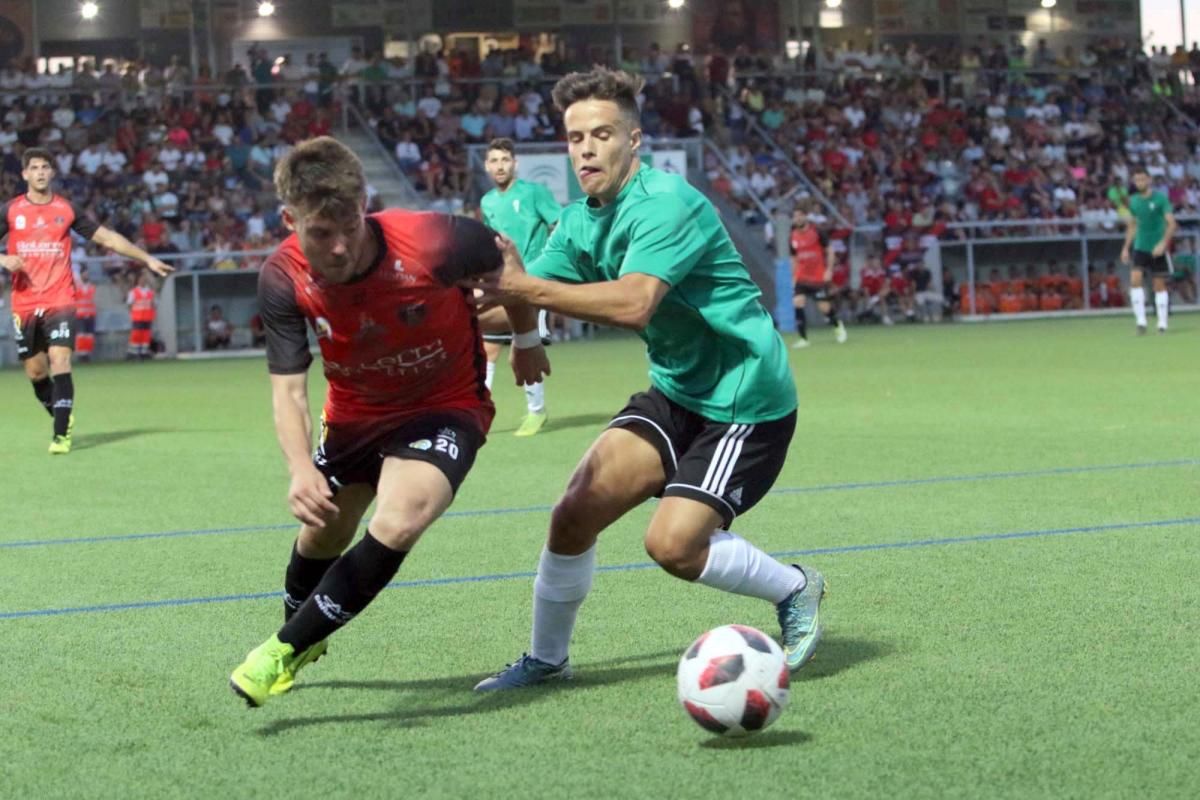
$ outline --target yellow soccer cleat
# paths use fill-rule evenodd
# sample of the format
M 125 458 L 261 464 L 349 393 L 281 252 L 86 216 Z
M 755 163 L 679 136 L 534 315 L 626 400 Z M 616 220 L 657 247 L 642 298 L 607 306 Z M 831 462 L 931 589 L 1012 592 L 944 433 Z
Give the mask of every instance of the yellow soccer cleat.
M 285 665 L 284 669 L 269 690 L 270 695 L 280 695 L 290 691 L 294 684 L 296 675 L 301 668 L 320 659 L 327 652 L 327 640 L 323 640 L 307 648 L 289 664 Z
M 64 436 L 55 436 L 49 446 L 48 452 L 53 455 L 69 454 L 71 450 L 71 437 L 68 435 Z
M 548 414 L 543 411 L 541 412 L 531 412 L 526 416 L 519 427 L 514 433 L 515 436 L 522 437 L 527 437 L 532 436 L 539 432 L 545 425 L 548 420 Z
M 275 684 L 289 668 L 294 670 L 294 662 L 299 660 L 294 651 L 293 646 L 282 642 L 273 634 L 267 641 L 250 652 L 243 663 L 234 670 L 230 677 L 230 688 L 252 707 L 259 707 L 267 701 Z

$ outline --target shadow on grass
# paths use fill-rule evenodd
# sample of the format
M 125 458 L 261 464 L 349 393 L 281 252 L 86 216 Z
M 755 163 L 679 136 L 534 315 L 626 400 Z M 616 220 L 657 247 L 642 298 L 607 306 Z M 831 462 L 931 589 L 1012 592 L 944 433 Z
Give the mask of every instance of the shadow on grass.
M 556 417 L 552 414 L 547 422 L 540 435 L 584 427 L 594 427 L 598 430 L 612 418 L 613 413 L 592 413 L 560 417 Z M 510 434 L 515 431 L 517 427 L 508 427 L 504 428 L 494 428 L 491 434 Z
M 161 434 L 178 433 L 178 429 L 160 428 L 141 428 L 110 431 L 87 434 L 74 435 L 72 449 L 74 451 L 106 445 L 142 436 Z
M 678 654 L 673 650 L 603 661 L 585 666 L 570 683 L 554 683 L 535 688 L 487 693 L 474 693 L 471 688 L 485 675 L 473 675 L 406 681 L 399 680 L 329 681 L 307 683 L 294 689 L 293 693 L 327 689 L 374 690 L 386 692 L 419 692 L 422 702 L 402 703 L 393 708 L 370 713 L 289 718 L 275 721 L 258 730 L 260 736 L 268 737 L 295 729 L 322 725 L 358 722 L 379 722 L 398 727 L 415 727 L 434 719 L 497 711 L 543 701 L 562 691 L 636 681 L 648 678 L 668 676 L 674 672 Z M 449 702 L 445 705 L 427 702 L 430 694 L 441 695 Z
M 828 636 L 820 642 L 812 659 L 809 663 L 791 676 L 791 682 L 795 684 L 828 678 L 850 669 L 859 664 L 888 656 L 895 649 L 890 643 L 862 639 Z
M 800 731 L 780 731 L 775 730 L 747 737 L 733 738 L 722 738 L 714 737 L 700 743 L 700 747 L 713 750 L 741 750 L 793 746 L 807 743 L 813 738 L 810 734 Z

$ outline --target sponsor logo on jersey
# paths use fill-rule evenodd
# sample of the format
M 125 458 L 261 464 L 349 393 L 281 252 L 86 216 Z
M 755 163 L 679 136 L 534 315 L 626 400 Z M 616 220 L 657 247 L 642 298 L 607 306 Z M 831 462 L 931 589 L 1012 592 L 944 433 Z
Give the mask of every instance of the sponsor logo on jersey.
M 739 486 L 729 493 L 729 498 L 733 505 L 741 506 L 743 495 L 743 487 Z
M 327 319 L 320 316 L 316 318 L 314 325 L 318 338 L 326 338 L 332 340 L 335 336 L 331 325 Z
M 433 370 L 448 358 L 441 338 L 429 344 L 407 349 L 395 354 L 379 358 L 372 362 L 353 365 L 342 364 L 326 359 L 324 363 L 326 373 L 343 377 L 355 377 L 375 372 L 391 376 L 407 376 Z
M 27 221 L 25 215 L 17 215 L 14 221 L 14 226 L 16 230 L 22 230 L 26 229 L 27 225 Z
M 513 211 L 519 213 L 520 211 L 520 199 L 514 199 L 513 204 Z

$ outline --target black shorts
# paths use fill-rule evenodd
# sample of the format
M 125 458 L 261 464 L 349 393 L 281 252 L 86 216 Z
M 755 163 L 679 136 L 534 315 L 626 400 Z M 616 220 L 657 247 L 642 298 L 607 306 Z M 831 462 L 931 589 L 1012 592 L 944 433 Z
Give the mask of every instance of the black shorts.
M 89 334 L 94 335 L 96 331 L 96 320 L 95 316 L 77 316 L 77 333 Z
M 51 346 L 58 346 L 73 349 L 77 325 L 74 306 L 54 309 L 40 309 L 23 315 L 13 314 L 14 335 L 19 359 L 23 361 L 47 350 Z
M 796 282 L 793 288 L 793 296 L 798 296 L 803 295 L 809 297 L 818 302 L 829 300 L 828 288 L 826 284 L 816 284 L 801 282 Z
M 736 516 L 749 510 L 768 493 L 783 467 L 796 423 L 796 411 L 779 419 L 755 424 L 720 423 L 710 420 L 675 403 L 655 387 L 631 397 L 626 407 L 613 418 L 609 426 L 633 430 L 655 446 L 660 454 L 667 481 L 659 496 L 683 496 L 703 503 L 720 513 L 727 528 Z
M 364 435 L 362 428 L 322 424 L 319 444 L 313 456 L 314 464 L 325 476 L 335 494 L 343 486 L 362 483 L 377 488 L 384 457 L 425 461 L 437 467 L 447 477 L 455 494 L 474 463 L 478 450 L 485 442 L 485 435 L 464 415 L 451 412 L 435 412 L 406 420 L 394 425 L 373 427 L 369 435 Z
M 1166 277 L 1171 271 L 1171 267 L 1169 257 L 1165 254 L 1156 257 L 1150 252 L 1138 250 L 1132 250 L 1133 267 L 1137 269 L 1149 270 L 1152 275 Z

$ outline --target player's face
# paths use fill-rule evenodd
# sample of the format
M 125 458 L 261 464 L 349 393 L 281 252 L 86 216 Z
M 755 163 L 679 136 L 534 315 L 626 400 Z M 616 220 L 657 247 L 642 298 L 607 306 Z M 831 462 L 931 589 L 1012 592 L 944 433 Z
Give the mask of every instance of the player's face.
M 301 249 L 311 268 L 324 279 L 332 283 L 345 283 L 356 276 L 364 245 L 367 239 L 365 219 L 361 211 L 345 218 L 333 218 L 314 214 L 298 215 L 285 208 L 283 218 L 286 225 L 297 233 Z
M 32 190 L 39 193 L 45 192 L 48 188 L 54 173 L 53 167 L 46 159 L 35 158 L 30 161 L 28 166 L 23 169 L 22 176 Z
M 564 118 L 572 167 L 584 193 L 603 204 L 613 201 L 632 174 L 641 142 L 641 130 L 613 101 L 589 99 L 574 103 L 567 108 Z
M 1149 189 L 1151 185 L 1151 181 L 1149 175 L 1146 173 L 1138 172 L 1133 175 L 1133 182 L 1138 192 L 1143 193 Z
M 496 149 L 488 151 L 485 163 L 485 168 L 488 174 L 497 186 L 503 189 L 509 185 L 515 177 L 516 169 L 516 161 L 511 153 L 505 150 Z

